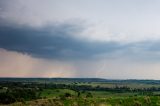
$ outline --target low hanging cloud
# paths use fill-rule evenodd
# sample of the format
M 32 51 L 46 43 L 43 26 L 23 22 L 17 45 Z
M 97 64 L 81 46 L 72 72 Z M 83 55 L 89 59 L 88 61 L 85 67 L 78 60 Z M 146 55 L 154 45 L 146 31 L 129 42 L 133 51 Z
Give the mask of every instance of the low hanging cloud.
M 105 53 L 109 53 L 121 48 L 123 47 L 115 42 L 109 42 L 105 43 L 99 42 L 88 42 L 87 40 L 81 39 L 77 39 L 73 37 L 72 38 L 72 34 L 75 34 L 76 30 L 71 27 L 77 27 L 73 25 L 69 25 L 63 24 L 62 25 L 46 27 L 38 28 L 38 29 L 30 27 L 19 27 L 5 26 L 1 26 L 0 29 L 0 48 L 7 49 L 5 50 L 15 51 L 28 54 L 34 57 L 48 58 L 59 59 L 76 59 L 87 58 L 91 58 L 98 54 Z
M 85 39 L 80 39 L 73 37 L 77 35 L 79 35 L 79 31 L 83 29 L 79 26 L 72 24 L 65 23 L 63 24 L 55 24 L 46 26 L 39 28 L 35 28 L 27 26 L 12 26 L 14 25 L 7 26 L 9 25 L 0 26 L 0 48 L 2 48 L 10 51 L 14 51 L 25 54 L 33 56 L 33 57 L 50 59 L 65 60 L 80 60 L 87 59 L 109 58 L 125 57 L 127 56 L 131 58 L 147 59 L 151 59 L 154 60 L 159 59 L 160 56 L 159 51 L 160 51 L 158 46 L 156 45 L 159 45 L 159 41 L 145 41 L 129 43 L 114 42 L 110 41 L 106 42 L 100 42 L 94 41 L 91 42 Z

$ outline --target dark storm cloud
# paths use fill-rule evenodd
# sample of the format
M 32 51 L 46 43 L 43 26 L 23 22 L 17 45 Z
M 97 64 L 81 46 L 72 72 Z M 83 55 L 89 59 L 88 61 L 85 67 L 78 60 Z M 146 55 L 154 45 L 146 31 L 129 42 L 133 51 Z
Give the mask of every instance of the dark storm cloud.
M 104 57 L 112 57 L 112 56 L 117 58 L 127 56 L 131 57 L 136 58 L 150 59 L 155 60 L 160 57 L 159 53 L 158 53 L 160 50 L 158 46 L 159 45 L 159 41 L 150 41 L 138 42 L 122 44 L 119 42 L 98 42 L 94 41 L 90 42 L 84 39 L 74 38 L 74 36 L 78 36 L 79 32 L 83 30 L 84 29 L 74 24 L 69 24 L 65 23 L 67 24 L 61 24 L 49 25 L 45 27 L 38 28 L 23 26 L 21 26 L 13 24 L 1 24 L 0 27 L 0 48 L 1 48 L 12 51 L 16 51 L 22 53 L 26 53 L 32 56 L 41 58 L 54 59 L 80 59 L 93 58 L 97 56 Z
M 77 26 L 64 24 L 65 25 L 52 26 L 41 28 L 40 29 L 28 27 L 21 27 L 5 26 L 1 26 L 0 29 L 0 48 L 3 48 L 7 50 L 15 51 L 23 53 L 26 53 L 36 57 L 48 58 L 65 59 L 74 59 L 87 58 L 91 58 L 98 54 L 105 53 L 109 53 L 114 51 L 121 48 L 120 47 L 117 43 L 110 42 L 106 43 L 90 42 L 85 41 L 76 39 L 72 37 L 71 38 L 70 32 L 74 32 L 74 30 L 76 29 L 72 28 Z

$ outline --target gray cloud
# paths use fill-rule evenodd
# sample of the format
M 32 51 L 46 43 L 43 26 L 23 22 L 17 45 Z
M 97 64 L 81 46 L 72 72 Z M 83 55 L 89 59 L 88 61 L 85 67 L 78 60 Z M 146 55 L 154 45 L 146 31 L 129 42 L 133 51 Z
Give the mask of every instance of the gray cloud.
M 15 51 L 23 53 L 26 53 L 34 57 L 44 58 L 51 59 L 82 59 L 91 58 L 89 59 L 98 58 L 110 58 L 115 57 L 113 58 L 126 57 L 144 60 L 148 59 L 153 60 L 159 60 L 160 55 L 159 50 L 160 52 L 158 45 L 159 45 L 159 41 L 148 41 L 129 43 L 122 44 L 118 42 L 91 42 L 87 41 L 87 40 L 74 38 L 73 36 L 78 36 L 79 30 L 80 32 L 83 28 L 74 24 L 69 24 L 65 23 L 63 24 L 56 24 L 45 26 L 47 27 L 35 28 L 31 27 L 14 25 L 15 24 L 9 25 L 1 25 L 0 28 L 0 48 L 7 49 L 5 50 Z M 73 34 L 77 34 L 78 35 L 73 35 Z
M 44 27 L 39 29 L 38 28 L 24 27 L 4 26 L 0 26 L 0 48 L 2 48 L 13 51 L 17 51 L 22 53 L 26 53 L 36 57 L 48 58 L 65 59 L 72 59 L 89 58 L 93 57 L 98 54 L 105 53 L 109 53 L 121 48 L 121 46 L 114 42 L 101 43 L 99 42 L 88 42 L 85 40 L 81 40 L 71 37 L 71 32 L 77 32 L 75 31 L 78 29 L 72 28 L 77 26 L 72 25 L 62 24 L 62 25 L 55 26 L 53 25 L 48 27 Z M 72 33 L 75 34 L 77 33 Z
M 38 76 L 36 75 L 45 76 L 52 76 L 93 77 L 116 78 L 154 78 L 159 79 L 160 61 L 160 50 L 159 46 L 160 42 L 160 31 L 159 29 L 160 25 L 159 16 L 160 18 L 159 9 L 160 9 L 158 0 L 152 1 L 138 0 L 132 1 L 125 0 L 117 2 L 109 0 L 102 0 L 100 3 L 99 0 L 91 1 L 93 0 L 81 0 L 77 1 L 73 0 L 24 0 L 0 0 L 0 76 Z

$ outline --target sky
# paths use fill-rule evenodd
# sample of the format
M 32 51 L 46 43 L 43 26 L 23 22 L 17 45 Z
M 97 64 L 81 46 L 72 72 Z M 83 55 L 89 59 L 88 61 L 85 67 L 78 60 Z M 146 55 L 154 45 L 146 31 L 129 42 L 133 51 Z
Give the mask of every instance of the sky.
M 0 77 L 50 77 L 48 78 L 57 77 L 69 77 L 95 78 L 118 79 L 160 79 L 160 29 L 160 1 L 158 0 L 0 0 Z

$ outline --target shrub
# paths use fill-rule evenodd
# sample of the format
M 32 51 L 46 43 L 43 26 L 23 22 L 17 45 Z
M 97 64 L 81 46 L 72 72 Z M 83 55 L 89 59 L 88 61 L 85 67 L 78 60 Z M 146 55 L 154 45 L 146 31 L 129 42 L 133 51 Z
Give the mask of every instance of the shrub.
M 134 106 L 142 106 L 142 104 L 138 101 L 134 101 Z
M 88 98 L 88 97 L 92 98 L 94 96 L 90 93 L 91 92 L 87 93 L 86 97 Z
M 65 97 L 70 97 L 73 96 L 69 93 L 65 93 Z

